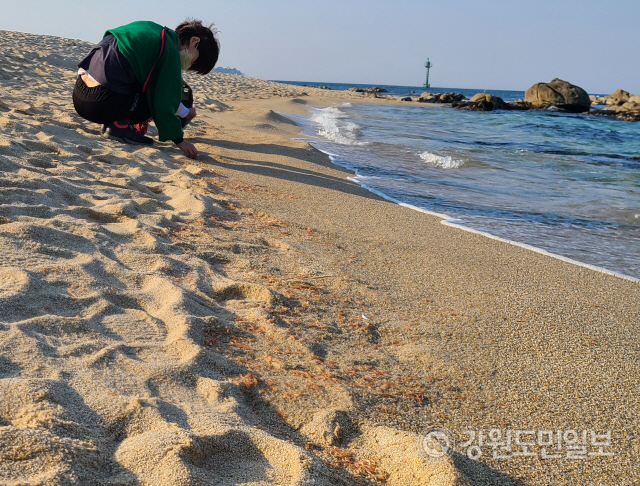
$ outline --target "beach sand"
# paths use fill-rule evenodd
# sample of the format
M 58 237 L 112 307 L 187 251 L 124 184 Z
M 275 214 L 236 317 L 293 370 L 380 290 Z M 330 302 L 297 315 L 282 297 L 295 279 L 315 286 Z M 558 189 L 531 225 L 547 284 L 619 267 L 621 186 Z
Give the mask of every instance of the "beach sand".
M 76 65 L 91 45 L 82 41 L 2 31 L 0 52 L 0 484 L 217 485 L 327 485 L 374 484 L 407 485 L 638 485 L 640 285 L 445 225 L 438 218 L 385 201 L 349 180 L 352 175 L 298 137 L 298 127 L 281 113 L 298 113 L 348 99 L 391 103 L 354 94 L 284 85 L 235 75 L 189 76 L 199 115 L 185 132 L 201 152 L 197 161 L 188 160 L 169 142 L 141 148 L 103 139 L 97 126 L 77 117 L 71 101 Z M 547 451 L 564 458 L 541 459 L 537 444 L 534 455 L 493 460 L 491 446 L 484 445 L 479 461 L 464 456 L 465 431 L 556 431 L 587 432 L 588 452 L 593 453 L 590 434 L 611 431 L 611 456 L 566 460 L 567 446 Z M 439 459 L 426 457 L 418 449 L 420 434 L 428 425 L 450 429 L 457 442 L 454 453 Z M 525 451 L 514 443 L 512 453 Z

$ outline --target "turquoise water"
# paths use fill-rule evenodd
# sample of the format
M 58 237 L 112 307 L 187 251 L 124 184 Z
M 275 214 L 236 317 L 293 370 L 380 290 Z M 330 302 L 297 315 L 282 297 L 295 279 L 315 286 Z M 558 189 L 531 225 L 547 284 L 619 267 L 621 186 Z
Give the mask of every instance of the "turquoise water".
M 532 246 L 585 263 L 640 278 L 640 123 L 624 122 L 597 117 L 544 111 L 476 113 L 422 104 L 393 105 L 358 103 L 344 103 L 338 106 L 313 110 L 311 116 L 288 115 L 303 127 L 304 136 L 319 149 L 331 154 L 335 162 L 356 171 L 358 182 L 399 201 L 430 211 L 446 214 L 466 227 Z

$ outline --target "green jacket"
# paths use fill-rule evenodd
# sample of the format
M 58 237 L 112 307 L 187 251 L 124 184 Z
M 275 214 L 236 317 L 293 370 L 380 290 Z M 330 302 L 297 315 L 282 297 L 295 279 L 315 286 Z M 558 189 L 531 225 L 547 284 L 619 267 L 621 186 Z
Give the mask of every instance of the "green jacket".
M 117 40 L 118 48 L 130 64 L 140 85 L 143 86 L 154 65 L 155 67 L 147 85 L 146 96 L 154 122 L 158 130 L 160 141 L 175 140 L 184 137 L 180 119 L 176 114 L 181 102 L 182 79 L 181 66 L 178 44 L 178 36 L 175 31 L 167 29 L 165 35 L 165 45 L 162 55 L 158 58 L 161 46 L 161 34 L 163 26 L 150 21 L 138 21 L 107 31 L 104 35 L 113 34 Z

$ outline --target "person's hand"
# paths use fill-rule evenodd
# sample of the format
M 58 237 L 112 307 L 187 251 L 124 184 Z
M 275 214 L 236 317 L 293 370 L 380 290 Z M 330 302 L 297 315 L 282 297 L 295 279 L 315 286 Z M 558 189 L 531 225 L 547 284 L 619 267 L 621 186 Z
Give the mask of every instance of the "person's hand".
M 196 109 L 194 108 L 190 108 L 189 111 L 188 115 L 185 118 L 186 121 L 189 122 L 194 118 L 197 116 Z
M 185 140 L 179 144 L 177 144 L 178 148 L 188 157 L 192 159 L 196 159 L 198 154 L 198 152 L 195 146 L 191 143 Z

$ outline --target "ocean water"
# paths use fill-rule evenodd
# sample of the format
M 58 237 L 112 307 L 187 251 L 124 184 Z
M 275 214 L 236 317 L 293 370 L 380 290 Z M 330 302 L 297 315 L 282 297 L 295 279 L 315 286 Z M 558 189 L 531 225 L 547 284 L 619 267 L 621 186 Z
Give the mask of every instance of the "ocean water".
M 365 103 L 344 103 L 327 108 L 314 108 L 309 116 L 286 114 L 303 127 L 303 137 L 319 149 L 331 154 L 334 162 L 355 171 L 359 183 L 393 200 L 446 216 L 458 225 L 632 277 L 640 279 L 640 123 L 618 121 L 599 117 L 545 111 L 477 113 L 421 104 L 392 105 Z M 494 92 L 507 100 L 521 97 L 523 92 Z M 482 90 L 454 90 L 470 96 Z M 408 87 L 396 87 L 391 93 L 395 94 Z
M 381 95 L 389 95 L 406 97 L 407 96 L 413 97 L 417 99 L 421 93 L 427 91 L 433 93 L 455 92 L 464 94 L 466 98 L 470 98 L 477 93 L 485 91 L 488 93 L 501 97 L 504 101 L 514 101 L 524 97 L 524 91 L 489 90 L 481 89 L 445 88 L 440 88 L 436 87 L 425 89 L 419 86 L 404 86 L 382 85 L 376 85 L 377 87 L 388 90 L 386 93 L 381 93 Z M 333 83 L 307 82 L 289 81 L 274 81 L 301 86 L 307 85 L 316 87 L 325 86 L 333 90 L 346 90 L 352 87 L 363 88 L 370 88 L 372 85 Z

